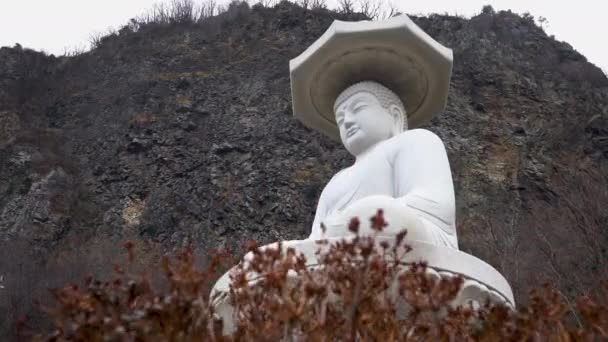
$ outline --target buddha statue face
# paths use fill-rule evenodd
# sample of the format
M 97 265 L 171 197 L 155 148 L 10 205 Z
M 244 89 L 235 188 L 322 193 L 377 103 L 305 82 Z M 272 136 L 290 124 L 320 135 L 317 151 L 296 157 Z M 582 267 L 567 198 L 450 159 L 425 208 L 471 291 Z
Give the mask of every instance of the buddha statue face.
M 354 156 L 358 156 L 378 143 L 400 133 L 405 129 L 405 111 L 399 98 L 390 90 L 376 82 L 360 82 L 343 91 L 337 99 L 334 106 L 335 115 L 341 139 L 346 149 Z

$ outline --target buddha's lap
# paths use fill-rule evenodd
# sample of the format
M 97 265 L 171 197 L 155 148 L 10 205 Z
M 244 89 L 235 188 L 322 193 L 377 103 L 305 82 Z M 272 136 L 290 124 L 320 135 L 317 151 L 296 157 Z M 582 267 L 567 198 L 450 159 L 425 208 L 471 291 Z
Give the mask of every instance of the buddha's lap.
M 352 218 L 359 218 L 358 233 L 361 235 L 367 235 L 380 234 L 384 236 L 395 236 L 404 230 L 407 230 L 406 240 L 411 240 L 426 241 L 434 244 L 436 239 L 432 231 L 434 227 L 430 227 L 424 224 L 418 217 L 416 212 L 397 199 L 381 196 L 375 196 L 360 200 L 355 202 L 340 213 L 339 217 L 331 217 L 323 221 L 326 231 L 323 237 L 336 237 L 353 235 L 353 233 L 349 228 Z M 378 216 L 378 210 L 382 210 L 382 216 L 386 224 L 380 232 L 372 227 L 372 217 Z

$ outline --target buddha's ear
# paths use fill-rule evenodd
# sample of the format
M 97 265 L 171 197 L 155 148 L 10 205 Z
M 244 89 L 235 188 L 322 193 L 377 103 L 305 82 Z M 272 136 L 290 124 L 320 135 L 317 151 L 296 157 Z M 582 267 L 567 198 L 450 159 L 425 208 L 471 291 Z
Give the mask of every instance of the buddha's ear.
M 389 107 L 389 112 L 393 121 L 394 125 L 393 124 L 394 130 L 393 135 L 397 135 L 403 131 L 405 116 L 405 114 L 399 106 L 392 103 Z

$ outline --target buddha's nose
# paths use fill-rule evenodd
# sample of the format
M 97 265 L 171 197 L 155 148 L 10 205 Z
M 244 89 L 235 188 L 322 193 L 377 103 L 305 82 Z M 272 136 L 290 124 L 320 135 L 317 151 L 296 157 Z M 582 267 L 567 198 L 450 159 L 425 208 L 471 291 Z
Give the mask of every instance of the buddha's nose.
M 347 131 L 355 124 L 354 121 L 349 120 L 345 120 L 344 122 L 344 126 Z
M 344 118 L 344 126 L 347 130 L 354 125 L 355 125 L 354 115 L 352 113 L 348 112 L 346 112 Z

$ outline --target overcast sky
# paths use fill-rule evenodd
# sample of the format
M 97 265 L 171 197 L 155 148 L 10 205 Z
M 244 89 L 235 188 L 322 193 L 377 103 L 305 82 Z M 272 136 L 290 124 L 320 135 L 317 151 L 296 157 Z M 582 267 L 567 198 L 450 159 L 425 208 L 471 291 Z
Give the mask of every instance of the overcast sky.
M 58 55 L 63 54 L 65 49 L 88 48 L 90 34 L 105 32 L 110 28 L 117 28 L 127 23 L 130 18 L 136 17 L 152 7 L 157 0 L 33 0 L 26 1 L 14 0 L 0 0 L 0 46 L 13 46 L 18 43 L 25 47 L 41 50 Z M 608 7 L 608 0 L 463 0 L 392 0 L 403 12 L 414 14 L 439 13 L 459 14 L 469 16 L 479 13 L 483 5 L 490 4 L 497 10 L 509 9 L 518 13 L 529 12 L 536 17 L 542 16 L 548 19 L 547 33 L 555 35 L 558 40 L 566 41 L 595 64 L 608 72 L 608 29 L 604 23 Z

